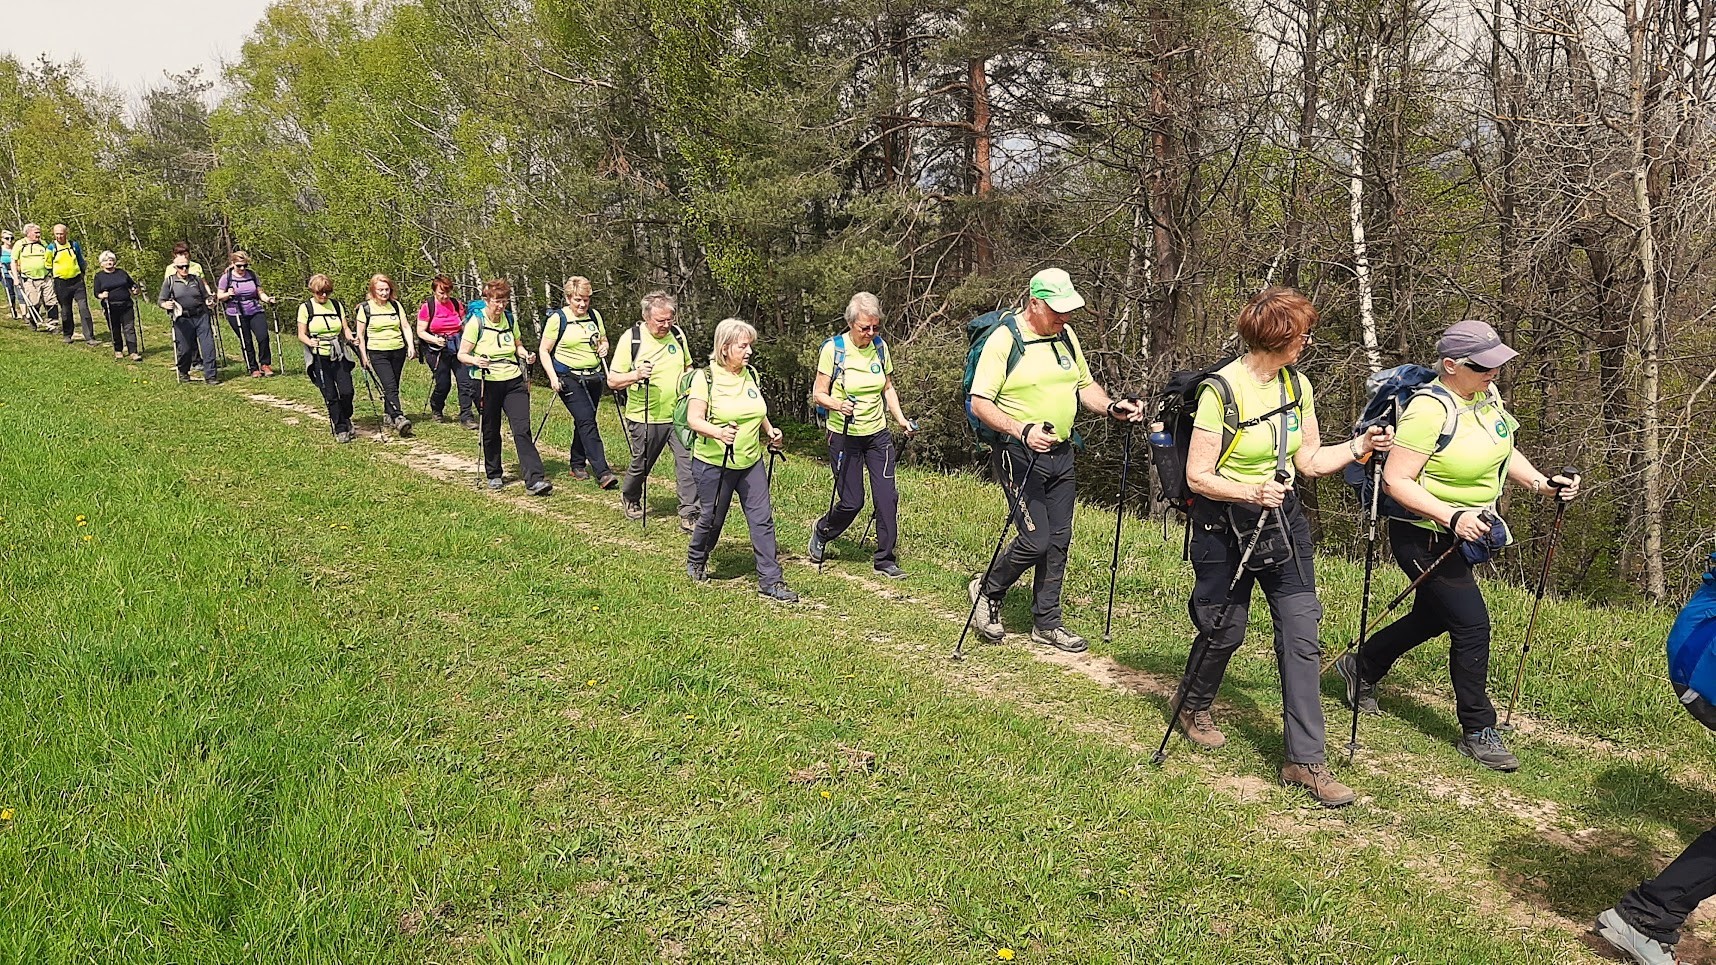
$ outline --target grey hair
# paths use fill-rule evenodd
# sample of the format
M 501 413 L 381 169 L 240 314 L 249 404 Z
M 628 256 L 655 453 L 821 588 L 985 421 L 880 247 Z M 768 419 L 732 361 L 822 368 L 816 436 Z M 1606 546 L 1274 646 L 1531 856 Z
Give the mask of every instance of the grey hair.
M 665 306 L 671 309 L 677 309 L 677 300 L 673 295 L 661 290 L 657 290 L 644 295 L 640 301 L 641 316 L 645 319 L 649 319 L 654 310 L 658 307 Z
M 41 231 L 41 225 L 34 223 L 28 223 L 23 227 L 22 231 L 26 234 L 33 229 L 37 231 Z
M 747 339 L 754 343 L 758 338 L 756 329 L 746 321 L 738 318 L 726 318 L 717 325 L 713 336 L 711 353 L 709 359 L 715 365 L 725 366 L 725 362 L 728 351 L 733 344 Z
M 869 291 L 860 291 L 852 296 L 846 307 L 844 315 L 848 326 L 853 325 L 860 317 L 867 316 L 880 319 L 881 315 L 881 308 L 878 297 Z
M 98 263 L 104 262 L 111 259 L 117 263 L 117 256 L 112 250 L 104 250 L 99 255 L 97 259 Z

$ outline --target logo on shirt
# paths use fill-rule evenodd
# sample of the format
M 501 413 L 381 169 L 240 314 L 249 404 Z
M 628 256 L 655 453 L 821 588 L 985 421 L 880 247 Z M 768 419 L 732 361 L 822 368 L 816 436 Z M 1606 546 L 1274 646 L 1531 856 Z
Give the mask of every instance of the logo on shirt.
M 677 345 L 671 343 L 665 346 L 665 351 L 670 355 L 677 354 L 678 349 Z
M 1060 367 L 1064 370 L 1070 370 L 1073 366 L 1073 360 L 1069 357 L 1061 357 L 1058 359 Z
M 1509 430 L 1505 420 L 1498 420 L 1495 424 L 1495 433 L 1498 438 L 1505 438 L 1509 435 Z
M 754 388 L 747 388 L 747 397 L 754 399 L 758 398 L 758 391 Z
M 1289 432 L 1295 432 L 1300 430 L 1300 418 L 1298 413 L 1287 413 L 1287 426 Z

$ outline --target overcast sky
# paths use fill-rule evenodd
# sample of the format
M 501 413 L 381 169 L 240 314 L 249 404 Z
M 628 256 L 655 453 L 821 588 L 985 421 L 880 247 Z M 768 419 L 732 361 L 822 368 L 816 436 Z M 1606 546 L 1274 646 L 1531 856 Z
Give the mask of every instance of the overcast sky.
M 236 59 L 247 36 L 268 5 L 268 0 L 88 0 L 80 3 L 0 0 L 0 51 L 28 64 L 44 53 L 59 63 L 81 57 L 91 80 L 118 88 L 135 102 L 146 89 L 163 81 L 166 72 L 182 72 L 199 65 L 207 79 L 219 83 L 219 61 Z

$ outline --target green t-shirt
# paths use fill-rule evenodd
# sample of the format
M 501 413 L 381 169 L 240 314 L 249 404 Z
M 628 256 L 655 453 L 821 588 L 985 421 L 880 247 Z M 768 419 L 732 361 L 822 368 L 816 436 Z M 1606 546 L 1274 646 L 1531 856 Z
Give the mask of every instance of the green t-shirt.
M 1004 325 L 997 328 L 989 337 L 979 358 L 970 395 L 990 399 L 1005 415 L 1024 423 L 1051 423 L 1058 438 L 1069 439 L 1079 407 L 1078 391 L 1094 382 L 1076 335 L 1070 326 L 1064 329 L 1066 341 L 1057 336 L 1046 338 L 1036 337 L 1021 317 L 1017 322 L 1024 340 L 1023 354 L 1010 375 L 1005 367 L 1014 342 L 1011 331 Z
M 1410 400 L 1398 424 L 1395 438 L 1397 446 L 1429 457 L 1417 480 L 1431 494 L 1454 508 L 1492 508 L 1499 497 L 1514 448 L 1514 434 L 1519 426 L 1493 390 L 1469 400 L 1462 400 L 1438 380 L 1432 384 L 1450 393 L 1440 399 L 1427 390 L 1418 393 Z M 1440 452 L 1433 451 L 1448 418 L 1447 401 L 1455 402 L 1457 415 L 1453 436 Z M 1414 520 L 1418 526 L 1440 531 L 1445 528 L 1431 520 Z
M 699 371 L 691 376 L 690 399 L 708 403 L 706 418 L 717 426 L 738 425 L 732 458 L 725 464 L 730 468 L 747 469 L 762 458 L 764 446 L 761 436 L 762 423 L 767 411 L 766 402 L 748 366 L 739 373 L 734 373 L 722 366 L 710 365 L 707 371 L 713 374 L 712 381 Z M 722 466 L 725 455 L 725 444 L 699 434 L 694 443 L 693 458 L 711 465 Z
M 672 422 L 680 378 L 691 364 L 686 347 L 678 340 L 673 327 L 659 340 L 652 335 L 647 325 L 636 326 L 638 334 L 635 343 L 631 328 L 619 337 L 609 371 L 616 374 L 634 371 L 637 362 L 653 362 L 654 370 L 648 386 L 641 382 L 628 388 L 624 416 L 632 422 L 658 424 Z M 644 411 L 645 394 L 649 400 L 649 412 Z M 717 454 L 716 465 L 721 460 Z
M 583 371 L 599 368 L 601 363 L 596 348 L 603 336 L 604 328 L 600 313 L 592 308 L 590 316 L 574 318 L 567 309 L 561 309 L 545 318 L 544 331 L 554 331 L 560 333 L 553 354 L 553 358 L 569 369 Z M 562 318 L 566 319 L 565 326 L 561 328 Z
M 16 241 L 12 247 L 12 262 L 21 278 L 38 279 L 47 277 L 50 272 L 48 268 L 50 253 L 47 245 L 43 242 L 21 239 Z
M 332 347 L 342 335 L 341 305 L 331 298 L 324 302 L 318 302 L 313 298 L 300 305 L 297 318 L 299 323 L 304 326 L 308 335 L 318 341 L 314 353 L 325 357 L 332 354 Z
M 406 345 L 402 327 L 406 318 L 404 308 L 395 300 L 381 305 L 367 298 L 359 307 L 359 320 L 367 318 L 367 332 L 366 347 L 370 350 L 384 351 L 404 349 Z
M 488 370 L 473 367 L 473 377 L 485 381 L 506 381 L 522 376 L 517 355 L 518 334 L 516 320 L 502 315 L 501 319 L 490 319 L 485 311 L 479 310 L 468 315 L 461 333 L 461 351 L 466 354 L 487 359 L 492 363 Z
M 1275 410 L 1299 392 L 1300 405 L 1285 412 L 1287 431 L 1287 470 L 1291 479 L 1297 476 L 1293 460 L 1302 443 L 1302 426 L 1305 419 L 1315 417 L 1314 394 L 1307 380 L 1299 375 L 1294 386 L 1287 386 L 1278 374 L 1260 383 L 1238 358 L 1215 372 L 1225 380 L 1233 392 L 1239 423 Z M 1235 436 L 1225 458 L 1219 458 L 1216 471 L 1223 479 L 1246 484 L 1259 484 L 1272 479 L 1276 468 L 1281 417 L 1277 415 L 1261 423 L 1243 428 Z M 1200 387 L 1193 427 L 1224 436 L 1223 409 L 1218 389 L 1207 382 Z M 1285 387 L 1288 394 L 1284 401 L 1282 392 Z
M 843 334 L 823 342 L 816 371 L 831 378 L 830 396 L 840 403 L 851 397 L 855 405 L 850 429 L 846 434 L 853 437 L 866 437 L 880 432 L 886 427 L 884 391 L 893 370 L 892 358 L 879 350 L 874 340 L 862 349 L 851 343 L 849 335 Z M 831 410 L 828 422 L 830 431 L 840 434 L 845 424 L 845 416 Z M 836 338 L 840 340 L 843 350 L 836 379 Z

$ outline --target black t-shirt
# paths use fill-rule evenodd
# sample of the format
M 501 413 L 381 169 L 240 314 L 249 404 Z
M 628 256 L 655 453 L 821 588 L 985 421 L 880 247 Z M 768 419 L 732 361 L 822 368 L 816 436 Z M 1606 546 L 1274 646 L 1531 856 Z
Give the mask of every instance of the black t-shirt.
M 103 291 L 109 294 L 107 305 L 114 307 L 128 307 L 132 301 L 132 293 L 135 283 L 131 276 L 122 269 L 116 267 L 113 271 L 99 270 L 93 277 L 93 289 L 98 298 Z

